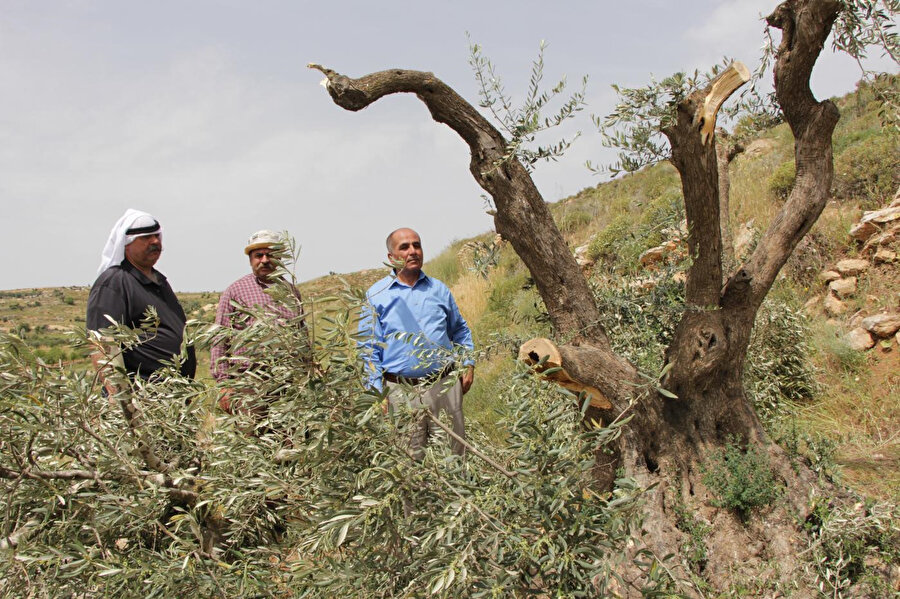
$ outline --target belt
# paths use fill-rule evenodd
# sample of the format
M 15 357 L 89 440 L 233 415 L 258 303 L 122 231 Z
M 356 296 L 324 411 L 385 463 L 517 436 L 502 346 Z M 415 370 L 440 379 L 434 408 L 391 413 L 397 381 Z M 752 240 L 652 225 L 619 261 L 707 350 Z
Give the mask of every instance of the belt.
M 455 365 L 451 364 L 441 370 L 421 377 L 408 377 L 392 373 L 384 373 L 383 377 L 386 381 L 397 384 L 419 385 L 425 383 L 425 384 L 435 382 L 450 374 L 455 369 Z

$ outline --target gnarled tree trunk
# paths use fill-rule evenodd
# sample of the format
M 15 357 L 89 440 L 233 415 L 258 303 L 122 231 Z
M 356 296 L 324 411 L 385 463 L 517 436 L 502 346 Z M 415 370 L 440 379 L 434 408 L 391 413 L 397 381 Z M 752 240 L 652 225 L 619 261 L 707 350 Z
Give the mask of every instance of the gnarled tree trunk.
M 797 175 L 794 190 L 749 259 L 726 278 L 723 268 L 723 242 L 718 163 L 708 99 L 720 93 L 718 79 L 679 103 L 677 121 L 664 132 L 672 145 L 672 161 L 681 175 L 692 259 L 686 282 L 686 309 L 665 356 L 670 369 L 660 384 L 678 398 L 669 398 L 643 383 L 635 367 L 613 351 L 599 321 L 598 309 L 589 287 L 526 169 L 515 159 L 503 161 L 508 144 L 501 134 L 473 107 L 431 73 L 393 69 L 351 79 L 319 65 L 309 65 L 327 75 L 327 90 L 337 105 L 355 112 L 392 93 L 413 93 L 425 103 L 435 121 L 448 125 L 466 141 L 471 151 L 470 172 L 495 201 L 495 228 L 513 247 L 532 274 L 553 323 L 567 377 L 598 391 L 609 404 L 590 408 L 591 415 L 608 422 L 628 409 L 635 416 L 622 436 L 613 460 L 606 460 L 601 481 L 609 483 L 618 468 L 647 485 L 657 483 L 646 506 L 644 543 L 660 556 L 679 551 L 684 539 L 673 505 L 685 506 L 713 524 L 704 576 L 714 585 L 735 564 L 750 564 L 776 558 L 787 573 L 797 558 L 798 520 L 803 520 L 811 474 L 793 470 L 779 448 L 769 444 L 743 389 L 742 376 L 751 331 L 759 307 L 797 243 L 807 233 L 823 209 L 832 180 L 831 135 L 839 115 L 831 101 L 816 102 L 809 88 L 810 73 L 841 6 L 836 0 L 786 0 L 767 20 L 784 32 L 775 67 L 776 95 L 794 135 Z M 788 508 L 771 511 L 760 523 L 741 524 L 731 513 L 711 508 L 698 470 L 705 453 L 737 437 L 766 448 L 787 488 Z

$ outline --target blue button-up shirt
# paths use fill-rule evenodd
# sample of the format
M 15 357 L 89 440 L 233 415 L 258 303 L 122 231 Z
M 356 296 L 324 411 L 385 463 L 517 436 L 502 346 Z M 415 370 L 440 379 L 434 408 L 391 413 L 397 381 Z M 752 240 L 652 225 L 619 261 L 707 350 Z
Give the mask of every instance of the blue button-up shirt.
M 405 377 L 417 378 L 438 372 L 454 360 L 452 353 L 461 346 L 470 350 L 474 348 L 470 329 L 460 313 L 452 294 L 445 284 L 420 272 L 419 278 L 413 286 L 406 285 L 392 274 L 375 283 L 367 292 L 367 304 L 363 306 L 359 323 L 360 345 L 365 363 L 369 388 L 381 390 L 383 372 Z M 472 364 L 468 358 L 463 364 Z

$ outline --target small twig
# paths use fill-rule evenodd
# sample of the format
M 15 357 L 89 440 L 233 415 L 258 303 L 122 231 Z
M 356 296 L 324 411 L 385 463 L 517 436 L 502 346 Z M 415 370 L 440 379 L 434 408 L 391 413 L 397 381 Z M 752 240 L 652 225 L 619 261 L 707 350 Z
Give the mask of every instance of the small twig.
M 511 479 L 516 479 L 516 474 L 507 470 L 501 465 L 478 450 L 448 427 L 429 411 L 426 411 L 427 416 L 444 431 L 453 438 L 465 446 L 467 450 L 487 463 Z
M 0 539 L 0 550 L 5 550 L 14 548 L 22 541 L 42 522 L 36 518 L 32 518 L 27 521 L 20 527 L 5 537 Z

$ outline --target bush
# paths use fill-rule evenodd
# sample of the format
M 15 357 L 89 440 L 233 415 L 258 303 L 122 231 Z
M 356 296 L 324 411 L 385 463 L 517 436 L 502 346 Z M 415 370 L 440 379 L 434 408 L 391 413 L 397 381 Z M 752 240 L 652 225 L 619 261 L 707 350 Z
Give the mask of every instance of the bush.
M 793 159 L 782 163 L 777 167 L 769 178 L 768 183 L 768 187 L 775 197 L 781 200 L 786 200 L 793 188 L 796 176 L 795 164 Z
M 881 206 L 892 197 L 900 184 L 900 161 L 896 160 L 900 152 L 900 134 L 881 134 L 868 137 L 856 144 L 852 145 L 835 157 L 834 164 L 834 178 L 833 193 L 837 198 L 859 200 L 863 209 L 874 209 Z
M 675 329 L 682 316 L 684 305 L 684 285 L 668 277 L 661 280 L 649 291 L 625 284 L 617 287 L 607 286 L 598 291 L 597 299 L 601 314 L 601 322 L 609 337 L 614 350 L 628 359 L 640 370 L 648 374 L 658 374 L 662 368 L 664 351 L 673 337 Z
M 841 597 L 851 585 L 857 585 L 852 596 L 892 597 L 897 589 L 891 589 L 882 571 L 886 571 L 900 563 L 900 534 L 895 524 L 900 518 L 900 510 L 897 506 L 881 503 L 866 504 L 859 502 L 851 506 L 837 506 L 830 504 L 823 498 L 819 498 L 805 524 L 811 536 L 810 549 L 821 589 L 829 596 Z
M 804 314 L 778 299 L 777 294 L 770 294 L 758 312 L 747 354 L 744 381 L 748 396 L 762 419 L 769 420 L 783 408 L 785 402 L 796 402 L 811 399 L 816 391 L 815 370 L 810 359 L 812 350 L 808 340 L 811 334 Z
M 708 456 L 706 464 L 702 466 L 703 482 L 715 497 L 711 503 L 715 506 L 733 510 L 742 520 L 746 520 L 751 513 L 758 508 L 772 504 L 778 497 L 781 491 L 767 456 L 762 449 L 755 446 L 742 448 L 735 439 L 731 439 L 724 448 L 714 451 Z
M 0 373 L 5 388 L 0 397 L 0 467 L 13 474 L 23 468 L 22 455 L 30 455 L 27 478 L 0 480 L 4 503 L 0 529 L 16 538 L 0 590 L 5 596 L 408 596 L 429 593 L 441 596 L 603 596 L 621 568 L 632 529 L 638 526 L 641 490 L 629 479 L 620 479 L 611 495 L 592 492 L 595 452 L 618 437 L 621 427 L 585 429 L 571 395 L 523 372 L 504 380 L 496 401 L 508 407 L 505 443 L 493 445 L 473 426 L 471 440 L 488 461 L 472 453 L 465 461 L 450 455 L 446 438 L 436 438 L 420 463 L 408 455 L 408 431 L 419 416 L 402 410 L 385 417 L 383 395 L 363 390 L 353 334 L 355 303 L 333 312 L 318 332 L 315 356 L 303 331 L 261 318 L 255 326 L 231 333 L 233 347 L 249 348 L 258 367 L 243 373 L 248 386 L 232 389 L 231 400 L 246 409 L 230 417 L 214 408 L 221 389 L 181 377 L 174 364 L 157 379 L 129 387 L 119 397 L 126 411 L 102 399 L 96 379 L 61 367 L 40 365 L 22 342 L 0 335 Z M 647 572 L 645 584 L 668 585 L 658 562 L 640 553 L 633 564 Z M 192 324 L 186 336 L 201 347 L 222 330 Z M 121 328 L 110 333 L 122 343 L 134 342 L 138 334 Z

